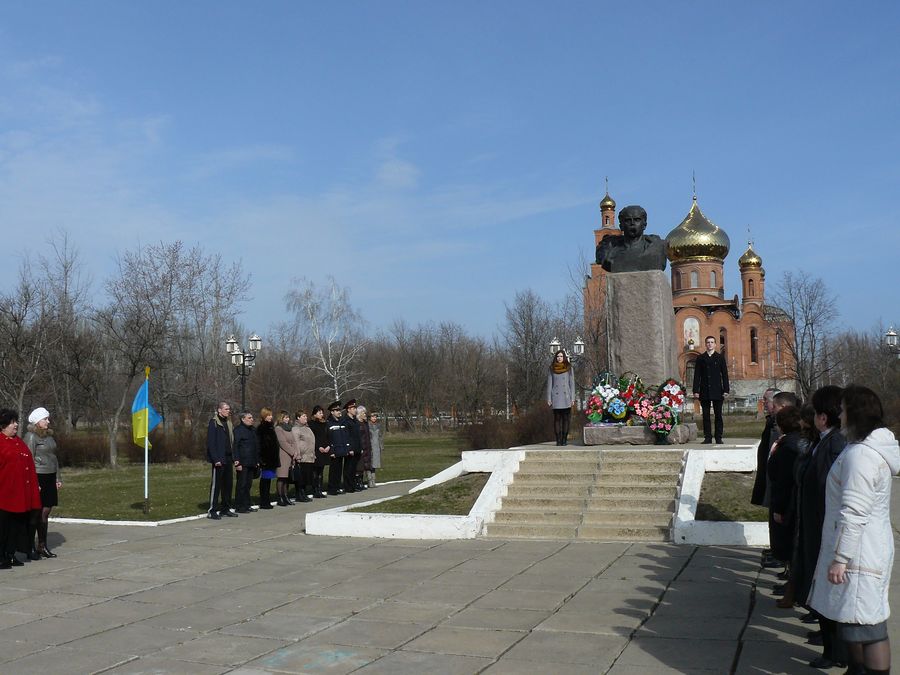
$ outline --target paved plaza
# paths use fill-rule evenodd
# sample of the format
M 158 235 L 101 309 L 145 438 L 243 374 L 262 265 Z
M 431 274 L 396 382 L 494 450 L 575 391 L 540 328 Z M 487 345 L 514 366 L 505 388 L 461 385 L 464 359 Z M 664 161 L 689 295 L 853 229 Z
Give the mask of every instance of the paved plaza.
M 0 673 L 294 673 L 555 675 L 608 673 L 612 675 L 670 673 L 814 673 L 805 663 L 821 651 L 804 643 L 807 626 L 799 623 L 800 610 L 776 610 L 771 592 L 775 574 L 760 569 L 758 549 L 647 544 L 499 540 L 422 541 L 316 537 L 303 534 L 303 516 L 309 507 L 325 508 L 408 490 L 407 483 L 221 521 L 202 519 L 155 528 L 65 524 L 51 525 L 51 545 L 60 556 L 0 573 Z

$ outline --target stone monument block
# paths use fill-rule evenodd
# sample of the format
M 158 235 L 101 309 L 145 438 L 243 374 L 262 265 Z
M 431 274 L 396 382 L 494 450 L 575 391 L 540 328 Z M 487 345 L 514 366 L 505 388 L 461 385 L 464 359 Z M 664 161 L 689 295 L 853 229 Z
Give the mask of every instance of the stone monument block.
M 630 371 L 638 375 L 648 387 L 655 387 L 670 377 L 678 378 L 679 374 L 675 334 L 675 324 L 671 289 L 666 273 L 661 270 L 623 272 L 607 275 L 606 313 L 608 354 L 611 372 L 618 376 Z

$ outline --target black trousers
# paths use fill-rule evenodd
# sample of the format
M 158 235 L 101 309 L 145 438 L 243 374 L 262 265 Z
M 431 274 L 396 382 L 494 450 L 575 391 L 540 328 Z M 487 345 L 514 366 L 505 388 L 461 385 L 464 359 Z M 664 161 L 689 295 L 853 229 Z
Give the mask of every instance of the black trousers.
M 301 462 L 297 465 L 300 469 L 293 474 L 298 479 L 294 481 L 296 493 L 299 498 L 305 495 L 313 494 L 314 490 L 314 464 Z
M 4 510 L 0 510 L 0 562 L 7 560 L 14 554 L 15 550 L 11 535 L 12 531 L 13 514 Z
M 231 497 L 233 488 L 233 461 L 229 458 L 219 467 L 212 465 L 210 492 L 210 503 L 209 512 L 223 512 L 230 509 L 232 505 L 232 501 Z
M 346 492 L 355 492 L 355 482 L 356 470 L 359 459 L 357 455 L 349 456 L 345 457 L 343 474 L 344 484 L 344 488 Z
M 710 416 L 710 405 L 711 403 L 715 417 L 715 439 L 718 443 L 722 441 L 723 431 L 724 425 L 722 415 L 722 410 L 723 400 L 709 400 L 700 398 L 703 417 L 703 422 L 704 440 L 708 441 L 712 440 L 712 428 Z
M 345 462 L 345 457 L 336 456 L 331 458 L 331 461 L 329 469 L 328 488 L 328 492 L 335 495 L 341 487 L 341 481 L 344 470 Z
M 249 467 L 242 467 L 242 470 L 236 472 L 237 476 L 235 499 L 235 507 L 239 510 L 249 510 L 251 505 L 251 493 L 254 469 Z

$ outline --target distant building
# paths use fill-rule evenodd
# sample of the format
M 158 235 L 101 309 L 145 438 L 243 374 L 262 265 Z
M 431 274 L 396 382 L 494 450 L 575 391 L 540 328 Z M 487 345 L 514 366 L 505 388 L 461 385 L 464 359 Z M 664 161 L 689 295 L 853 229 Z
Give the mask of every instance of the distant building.
M 794 389 L 792 357 L 779 332 L 791 335 L 793 330 L 786 317 L 776 308 L 765 304 L 765 274 L 761 258 L 750 244 L 738 261 L 741 276 L 742 298 L 725 299 L 724 262 L 731 248 L 728 234 L 705 217 L 694 197 L 689 213 L 666 237 L 670 266 L 680 372 L 676 374 L 690 389 L 696 359 L 704 348 L 704 339 L 709 334 L 716 338 L 728 363 L 732 397 L 737 407 L 757 407 L 757 397 L 769 386 Z M 595 262 L 585 282 L 584 293 L 586 341 L 602 371 L 606 362 L 605 323 L 602 319 L 605 296 L 605 271 Z M 602 226 L 594 231 L 596 245 L 605 237 L 623 235 L 616 225 L 615 202 L 607 193 L 600 205 Z

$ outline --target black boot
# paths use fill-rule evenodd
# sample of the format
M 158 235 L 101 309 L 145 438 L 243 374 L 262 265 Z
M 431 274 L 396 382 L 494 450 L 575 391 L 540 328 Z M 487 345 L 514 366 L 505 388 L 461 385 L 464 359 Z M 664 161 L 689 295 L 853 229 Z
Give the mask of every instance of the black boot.
M 272 509 L 273 507 L 271 503 L 270 492 L 271 479 L 260 479 L 259 488 L 260 492 L 259 501 L 259 509 Z
M 42 556 L 46 558 L 56 558 L 57 556 L 47 546 L 48 523 L 42 521 L 38 525 L 38 543 L 37 552 Z

